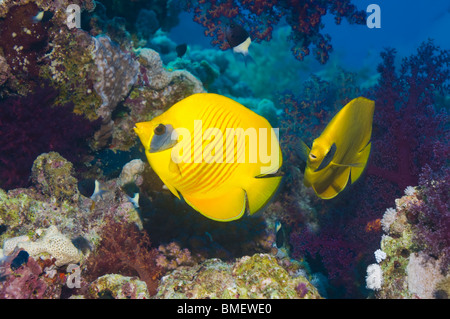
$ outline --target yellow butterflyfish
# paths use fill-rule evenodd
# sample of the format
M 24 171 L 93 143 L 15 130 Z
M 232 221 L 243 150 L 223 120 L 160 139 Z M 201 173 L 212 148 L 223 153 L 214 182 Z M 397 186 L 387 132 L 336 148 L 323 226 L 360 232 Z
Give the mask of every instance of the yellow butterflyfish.
M 199 93 L 190 96 L 175 104 L 164 113 L 147 122 L 136 123 L 135 131 L 143 144 L 150 165 L 166 186 L 174 195 L 185 200 L 193 208 L 208 218 L 219 221 L 230 221 L 240 218 L 247 211 L 252 214 L 262 209 L 274 195 L 281 181 L 281 176 L 275 176 L 282 164 L 282 156 L 276 132 L 267 120 L 232 99 L 214 93 Z
M 361 97 L 352 100 L 337 113 L 329 123 L 320 136 L 314 140 L 310 150 L 302 141 L 301 152 L 306 162 L 306 166 L 304 176 L 304 184 L 308 187 L 312 187 L 317 195 L 323 199 L 330 199 L 335 197 L 347 186 L 349 181 L 353 183 L 361 176 L 367 164 L 371 148 L 370 142 L 372 129 L 372 124 L 375 105 L 374 101 Z

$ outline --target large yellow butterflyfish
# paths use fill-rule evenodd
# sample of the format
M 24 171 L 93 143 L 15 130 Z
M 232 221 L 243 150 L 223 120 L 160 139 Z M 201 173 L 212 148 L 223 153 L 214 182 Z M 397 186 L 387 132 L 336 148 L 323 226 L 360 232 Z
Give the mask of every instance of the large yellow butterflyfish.
M 352 100 L 337 113 L 329 123 L 320 136 L 314 140 L 310 150 L 302 141 L 301 150 L 306 161 L 306 166 L 304 176 L 304 184 L 308 187 L 312 187 L 317 195 L 323 199 L 330 199 L 336 196 L 346 187 L 349 182 L 353 183 L 360 177 L 364 170 L 368 161 L 371 147 L 370 138 L 371 140 L 372 123 L 375 105 L 374 101 L 361 97 Z
M 231 221 L 239 218 L 247 211 L 252 214 L 262 209 L 274 195 L 281 181 L 281 176 L 275 175 L 282 164 L 281 151 L 276 133 L 267 120 L 232 99 L 212 93 L 199 93 L 190 96 L 175 104 L 164 113 L 147 122 L 136 123 L 135 131 L 143 144 L 148 161 L 153 169 L 172 193 L 180 199 L 181 195 L 187 203 L 196 210 L 207 217 L 219 221 Z

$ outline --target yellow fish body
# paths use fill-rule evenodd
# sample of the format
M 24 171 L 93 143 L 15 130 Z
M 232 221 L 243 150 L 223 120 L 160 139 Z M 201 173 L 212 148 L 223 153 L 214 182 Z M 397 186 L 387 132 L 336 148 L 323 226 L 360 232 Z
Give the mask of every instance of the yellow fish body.
M 233 100 L 220 95 L 209 93 L 198 93 L 190 96 L 174 105 L 164 113 L 147 122 L 136 123 L 135 131 L 143 144 L 147 158 L 151 166 L 170 191 L 180 199 L 180 194 L 189 205 L 202 214 L 209 218 L 220 221 L 231 221 L 239 218 L 247 211 L 252 214 L 263 208 L 277 190 L 281 180 L 281 176 L 274 176 L 283 163 L 277 136 L 267 120 Z
M 306 145 L 302 145 L 304 154 L 307 158 L 304 176 L 304 184 L 308 187 L 312 187 L 317 195 L 323 199 L 330 199 L 338 195 L 347 185 L 350 179 L 352 184 L 360 177 L 366 166 L 369 157 L 371 146 L 370 142 L 372 129 L 372 123 L 375 105 L 374 101 L 361 97 L 352 100 L 337 113 L 327 126 L 320 136 L 314 140 L 310 150 Z

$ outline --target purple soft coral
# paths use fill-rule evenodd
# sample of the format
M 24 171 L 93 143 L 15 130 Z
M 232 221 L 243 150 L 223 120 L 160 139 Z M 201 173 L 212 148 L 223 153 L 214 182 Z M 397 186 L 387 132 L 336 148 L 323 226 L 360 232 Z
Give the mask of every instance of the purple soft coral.
M 446 165 L 442 170 L 433 172 L 430 166 L 426 165 L 421 173 L 419 182 L 420 190 L 418 196 L 422 200 L 411 209 L 410 213 L 417 222 L 416 226 L 415 236 L 418 243 L 422 245 L 428 254 L 437 258 L 441 258 L 440 268 L 444 274 L 448 272 L 450 261 L 450 197 L 449 191 L 450 187 L 450 170 Z M 448 154 L 449 148 L 447 143 L 446 149 Z
M 376 109 L 374 117 L 373 146 L 372 159 L 368 167 L 368 174 L 377 176 L 394 184 L 401 190 L 408 186 L 417 185 L 419 173 L 422 166 L 433 161 L 433 145 L 443 133 L 443 126 L 445 122 L 446 114 L 437 112 L 433 106 L 435 99 L 436 93 L 441 93 L 448 89 L 446 82 L 450 76 L 449 64 L 450 60 L 450 51 L 440 49 L 430 40 L 419 47 L 417 54 L 403 60 L 399 74 L 396 73 L 394 64 L 395 50 L 391 49 L 382 53 L 383 62 L 378 67 L 381 77 L 374 93 L 376 100 Z

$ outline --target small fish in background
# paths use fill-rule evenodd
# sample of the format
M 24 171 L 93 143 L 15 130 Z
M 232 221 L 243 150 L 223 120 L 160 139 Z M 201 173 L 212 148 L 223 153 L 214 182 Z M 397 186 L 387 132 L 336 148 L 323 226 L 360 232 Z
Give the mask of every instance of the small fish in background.
M 276 237 L 275 244 L 277 248 L 282 248 L 284 245 L 285 241 L 285 237 L 284 230 L 283 230 L 281 222 L 277 220 L 275 224 L 275 233 Z
M 44 23 L 48 21 L 53 17 L 54 13 L 50 11 L 41 11 L 37 13 L 37 15 L 32 18 L 33 23 L 37 23 L 39 22 Z
M 371 147 L 371 140 L 372 125 L 375 103 L 372 101 L 363 97 L 359 97 L 352 100 L 337 113 L 329 123 L 320 136 L 314 140 L 311 149 L 302 141 L 297 152 L 306 163 L 304 175 L 304 184 L 308 187 L 312 187 L 317 195 L 323 199 L 329 199 L 333 198 L 346 188 L 347 185 L 355 183 L 362 174 L 367 164 L 369 158 Z
M 12 261 L 10 267 L 13 271 L 17 270 L 19 267 L 28 262 L 29 254 L 29 253 L 24 250 L 21 250 L 18 254 Z
M 102 188 L 101 184 L 98 180 L 90 178 L 91 179 L 88 179 L 82 180 L 78 182 L 78 189 L 81 194 L 86 197 L 89 198 L 95 202 L 99 198 L 103 199 L 103 194 L 109 191 L 103 188 Z
M 183 43 L 184 44 L 180 44 L 176 46 L 177 57 L 182 58 L 186 53 L 188 48 L 187 44 Z
M 246 65 L 248 61 L 255 62 L 249 54 L 248 50 L 251 43 L 251 39 L 248 33 L 242 26 L 232 23 L 227 27 L 226 32 L 226 37 L 227 41 L 232 49 L 234 53 L 240 53 L 244 57 L 244 61 Z
M 139 208 L 140 207 L 139 204 L 140 191 L 138 187 L 135 183 L 131 182 L 122 186 L 122 189 L 125 193 L 128 199 L 133 205 L 135 208 Z
M 244 106 L 227 97 L 211 93 L 198 93 L 181 100 L 164 113 L 147 122 L 136 123 L 135 131 L 143 144 L 147 158 L 152 168 L 171 192 L 179 199 L 183 198 L 187 204 L 208 218 L 222 222 L 240 219 L 247 211 L 251 215 L 263 209 L 273 197 L 279 187 L 282 177 L 276 175 L 282 164 L 282 154 L 275 132 L 267 120 Z M 239 154 L 250 159 L 251 143 L 245 143 L 244 131 L 250 128 L 254 129 L 259 145 L 265 145 L 266 150 L 271 150 L 268 162 L 262 163 L 261 158 L 245 161 L 239 161 L 237 151 L 229 152 L 231 159 L 225 158 L 227 147 L 238 151 L 238 141 L 242 141 Z M 213 143 L 201 143 L 196 152 L 196 142 L 191 143 L 191 138 L 180 137 L 173 139 L 179 128 L 189 133 L 191 137 L 213 128 L 221 132 L 221 137 L 215 136 Z M 175 146 L 183 151 L 183 155 L 178 154 L 178 158 L 172 158 L 172 150 Z M 233 138 L 234 143 L 226 144 L 227 138 Z M 196 123 L 202 122 L 201 131 L 193 131 L 199 129 Z M 206 157 L 202 161 L 203 153 Z M 190 159 L 193 153 L 194 158 Z
M 7 225 L 3 224 L 1 224 L 0 227 L 0 235 L 1 235 L 8 229 Z
M 131 182 L 122 186 L 122 189 L 125 193 L 128 199 L 133 205 L 140 215 L 142 219 L 148 219 L 152 214 L 154 209 L 154 205 L 148 197 L 141 193 L 139 187 L 135 183 Z
M 274 233 L 275 235 L 275 240 L 271 247 L 273 247 L 277 249 L 276 251 L 276 255 L 281 258 L 288 256 L 289 256 L 289 249 L 288 236 L 280 220 L 276 220 L 275 225 Z
M 89 251 L 92 251 L 92 247 L 90 243 L 87 239 L 80 235 L 73 239 L 71 241 L 74 246 L 84 254 L 85 254 Z

